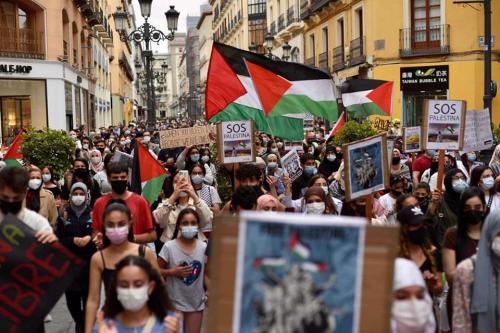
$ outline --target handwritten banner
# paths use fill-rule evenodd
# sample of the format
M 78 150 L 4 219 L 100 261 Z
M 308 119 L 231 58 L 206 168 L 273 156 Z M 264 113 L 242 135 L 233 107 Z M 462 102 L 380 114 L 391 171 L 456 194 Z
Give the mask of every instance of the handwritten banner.
M 50 244 L 42 244 L 35 239 L 33 230 L 12 215 L 7 215 L 0 225 L 0 326 L 2 332 L 33 332 L 43 322 L 43 318 L 47 315 L 79 272 L 83 264 L 82 260 L 61 244 L 57 242 Z
M 208 143 L 212 140 L 210 138 L 211 126 L 195 126 L 197 127 L 184 128 L 168 130 L 164 131 L 160 131 L 160 146 L 162 149 L 169 148 L 183 147 Z
M 467 110 L 466 115 L 464 135 L 464 142 L 462 150 L 465 152 L 476 151 L 490 149 L 493 144 L 493 137 L 491 127 L 490 115 L 488 109 L 481 110 Z

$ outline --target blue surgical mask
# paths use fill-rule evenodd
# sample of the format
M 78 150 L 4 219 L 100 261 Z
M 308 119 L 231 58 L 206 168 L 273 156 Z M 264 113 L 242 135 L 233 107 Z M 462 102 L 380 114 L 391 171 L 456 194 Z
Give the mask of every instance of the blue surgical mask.
M 452 183 L 452 187 L 455 192 L 459 194 L 461 194 L 468 186 L 468 185 L 465 180 L 461 179 L 457 179 L 459 180 L 453 180 Z
M 209 162 L 210 158 L 208 155 L 205 155 L 201 157 L 201 160 L 205 163 Z
M 204 177 L 200 175 L 192 175 L 191 178 L 192 183 L 196 185 L 198 185 L 200 184 L 204 181 Z
M 196 226 L 186 226 L 181 228 L 181 233 L 184 238 L 189 239 L 193 239 L 198 233 L 198 227 Z
M 490 176 L 483 179 L 482 180 L 482 185 L 484 189 L 489 190 L 494 187 L 495 181 L 493 177 Z
M 475 161 L 476 159 L 476 154 L 474 153 L 467 153 L 467 159 L 470 161 Z
M 317 168 L 314 166 L 305 166 L 304 171 L 307 175 L 312 176 L 316 174 L 317 172 Z
M 200 158 L 200 155 L 198 154 L 194 154 L 190 156 L 191 161 L 194 162 L 198 162 Z
M 332 154 L 328 154 L 330 155 L 327 155 L 327 160 L 331 162 L 335 161 L 336 159 L 336 155 Z
M 436 150 L 429 149 L 427 150 L 427 154 L 429 157 L 433 157 L 436 153 Z
M 269 162 L 268 164 L 268 168 L 270 169 L 274 169 L 278 166 L 277 162 Z

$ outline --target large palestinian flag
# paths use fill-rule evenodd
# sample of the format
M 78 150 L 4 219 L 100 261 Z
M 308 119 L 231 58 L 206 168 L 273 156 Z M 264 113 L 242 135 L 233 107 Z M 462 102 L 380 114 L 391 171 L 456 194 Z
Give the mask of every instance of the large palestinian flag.
M 22 142 L 23 142 L 24 136 L 24 130 L 21 130 L 17 135 L 8 150 L 3 157 L 3 159 L 5 162 L 7 166 L 11 166 L 20 167 L 22 166 L 21 159 L 22 161 L 24 157 L 23 155 L 20 151 Z
M 206 94 L 206 117 L 210 122 L 253 119 L 258 130 L 290 140 L 303 140 L 303 117 L 306 112 L 333 122 L 338 118 L 337 106 L 332 79 L 328 74 L 301 64 L 271 60 L 267 57 L 235 48 L 222 44 L 214 43 L 212 51 L 207 81 Z
M 151 205 L 156 201 L 161 191 L 165 179 L 168 175 L 168 173 L 165 169 L 151 154 L 143 145 L 136 142 L 134 152 L 132 171 L 132 191 L 143 196 L 149 203 Z
M 357 118 L 366 117 L 370 115 L 383 115 L 387 116 L 392 114 L 392 104 L 393 82 L 391 81 L 374 80 L 366 79 L 354 79 L 346 81 L 342 94 L 342 101 L 348 113 L 353 117 Z

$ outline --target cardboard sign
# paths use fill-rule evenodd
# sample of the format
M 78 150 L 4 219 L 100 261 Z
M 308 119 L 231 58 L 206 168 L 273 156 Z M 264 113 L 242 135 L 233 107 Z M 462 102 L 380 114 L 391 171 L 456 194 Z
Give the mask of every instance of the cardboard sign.
M 387 141 L 385 133 L 377 136 L 372 137 L 352 143 L 343 146 L 345 178 L 346 196 L 346 200 L 350 201 L 355 199 L 389 187 L 389 174 Z
M 211 130 L 211 126 L 195 126 L 195 127 L 175 129 L 163 131 L 160 131 L 160 146 L 162 149 L 169 148 L 184 147 L 188 147 L 193 145 L 197 145 L 204 144 L 211 142 L 210 135 Z
M 392 299 L 392 286 L 394 262 L 397 253 L 399 232 L 397 226 L 386 226 L 382 227 L 366 225 L 363 259 L 362 278 L 360 325 L 359 330 L 355 333 L 391 332 L 390 323 Z M 233 329 L 233 313 L 235 301 L 235 281 L 237 265 L 241 264 L 237 259 L 239 240 L 239 218 L 223 214 L 216 217 L 214 221 L 216 227 L 211 239 L 211 253 L 209 257 L 211 287 L 210 292 L 211 304 L 208 308 L 208 333 L 230 333 Z M 351 333 L 341 327 L 327 332 Z M 351 281 L 347 289 L 356 290 L 355 281 Z M 337 221 L 337 217 L 329 216 L 332 221 Z M 305 330 L 301 332 L 318 332 L 314 330 L 309 331 Z M 282 306 L 276 306 L 275 310 L 279 310 Z M 285 218 L 292 215 L 286 213 Z M 332 313 L 335 317 L 338 312 Z M 342 274 L 343 270 L 337 273 Z
M 369 118 L 368 119 L 371 123 L 372 128 L 376 131 L 379 132 L 387 132 L 391 126 L 392 124 L 392 117 L 390 116 L 376 115 L 371 115 L 367 117 Z
M 309 113 L 305 113 L 304 116 L 304 131 L 306 132 L 315 130 L 314 129 L 314 117 L 313 115 Z
M 235 299 L 233 314 L 233 333 L 274 332 L 359 332 L 359 327 L 362 271 L 366 221 L 362 218 L 350 218 L 335 216 L 315 216 L 288 214 L 243 213 L 240 218 L 239 229 Z
M 236 163 L 251 162 L 255 160 L 255 154 L 253 142 L 254 142 L 254 132 L 252 120 L 247 120 L 245 121 L 237 121 L 223 122 L 218 124 L 217 131 L 218 135 L 219 159 L 223 164 Z
M 296 149 L 293 149 L 281 158 L 281 165 L 283 169 L 288 175 L 289 176 L 291 181 L 293 182 L 294 181 L 301 176 L 303 171 L 300 163 L 300 159 L 298 154 L 297 153 Z
M 403 152 L 407 153 L 414 152 L 418 152 L 422 151 L 422 135 L 420 126 L 413 127 L 409 127 L 403 128 Z
M 467 110 L 466 115 L 464 135 L 464 142 L 462 150 L 466 152 L 485 150 L 491 148 L 493 144 L 493 137 L 491 129 L 491 124 L 489 111 L 487 108 L 482 110 Z
M 0 225 L 0 325 L 2 332 L 33 332 L 43 322 L 43 318 L 47 315 L 76 276 L 83 264 L 82 260 L 61 244 L 57 242 L 50 244 L 42 244 L 35 239 L 33 230 L 12 215 L 7 215 Z
M 465 121 L 465 101 L 445 100 L 426 100 L 425 105 L 423 133 L 424 143 L 425 149 L 460 150 L 463 145 L 463 137 Z

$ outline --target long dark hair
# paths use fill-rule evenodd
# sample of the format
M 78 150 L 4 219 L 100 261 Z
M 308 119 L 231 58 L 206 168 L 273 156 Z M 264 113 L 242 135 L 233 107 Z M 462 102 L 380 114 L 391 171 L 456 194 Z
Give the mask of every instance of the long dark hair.
M 103 237 L 103 242 L 104 248 L 110 245 L 112 243 L 106 235 L 105 228 L 105 224 L 104 222 L 107 216 L 113 212 L 117 211 L 125 214 L 129 220 L 132 220 L 132 215 L 130 210 L 124 201 L 120 199 L 112 199 L 107 205 L 105 209 L 102 217 L 101 230 Z M 134 237 L 132 224 L 129 228 L 128 241 L 133 242 Z
M 474 197 L 479 197 L 484 207 L 486 205 L 484 193 L 480 189 L 476 187 L 470 187 L 465 189 L 461 195 L 459 203 L 459 215 L 457 221 L 457 232 L 456 255 L 456 261 L 457 265 L 462 260 L 467 258 L 466 251 L 466 243 L 468 239 L 468 232 L 469 226 L 464 218 L 464 213 L 465 203 L 470 199 Z M 484 216 L 483 221 L 485 220 L 486 216 Z
M 166 290 L 163 280 L 157 270 L 153 268 L 153 267 L 149 261 L 142 257 L 134 255 L 128 255 L 116 264 L 116 269 L 112 277 L 109 287 L 106 292 L 106 300 L 103 308 L 104 316 L 108 318 L 114 318 L 124 310 L 124 309 L 117 296 L 117 276 L 121 270 L 128 266 L 134 266 L 138 267 L 144 271 L 148 277 L 148 280 L 156 283 L 151 293 L 147 302 L 147 305 L 150 311 L 154 314 L 158 321 L 162 321 L 167 314 L 167 310 L 174 310 Z
M 76 161 L 83 163 L 87 172 L 85 175 L 84 179 L 82 179 L 82 181 L 88 188 L 90 193 L 94 186 L 94 181 L 90 173 L 89 168 L 89 164 L 87 160 L 83 158 L 76 158 L 73 162 L 73 167 Z M 70 187 L 79 181 L 77 181 L 73 175 Z
M 179 214 L 176 221 L 175 229 L 173 234 L 172 239 L 176 239 L 179 233 L 180 227 L 180 222 L 182 221 L 183 217 L 189 214 L 193 214 L 195 217 L 199 226 L 200 221 L 200 218 L 198 213 L 194 209 L 190 208 L 184 208 Z
M 494 176 L 494 173 L 492 169 L 488 166 L 484 165 L 479 165 L 472 169 L 470 177 L 470 186 L 473 187 L 479 187 L 480 178 L 484 171 L 489 170 L 491 170 Z M 498 185 L 496 183 L 495 186 L 491 189 L 487 192 L 491 195 L 497 192 Z

